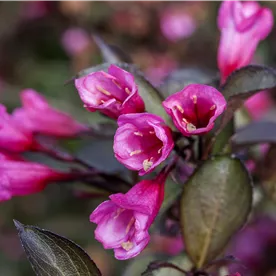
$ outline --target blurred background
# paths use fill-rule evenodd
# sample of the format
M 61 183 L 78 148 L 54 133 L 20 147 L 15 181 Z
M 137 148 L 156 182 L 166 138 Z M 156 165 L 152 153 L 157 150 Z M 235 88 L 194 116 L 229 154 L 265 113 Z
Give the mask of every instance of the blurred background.
M 0 100 L 11 110 L 20 105 L 19 92 L 25 88 L 33 88 L 45 95 L 52 105 L 69 113 L 80 121 L 91 124 L 108 120 L 96 113 L 89 113 L 84 109 L 73 84 L 64 85 L 65 82 L 82 69 L 103 62 L 100 53 L 90 34 L 92 30 L 100 35 L 106 42 L 117 45 L 128 53 L 153 84 L 158 85 L 172 71 L 178 68 L 187 68 L 186 78 L 204 78 L 217 76 L 216 54 L 220 35 L 216 25 L 216 18 L 220 2 L 208 2 L 204 1 L 192 2 L 145 2 L 90 2 L 74 1 L 52 2 L 25 1 L 21 2 L 0 2 Z M 14 218 L 25 224 L 35 225 L 67 237 L 82 246 L 90 255 L 105 276 L 120 275 L 141 275 L 136 271 L 143 270 L 153 254 L 166 254 L 173 253 L 172 247 L 182 249 L 181 240 L 155 237 L 143 254 L 146 258 L 143 265 L 131 269 L 131 273 L 125 271 L 128 261 L 115 261 L 112 251 L 104 251 L 101 245 L 94 240 L 94 227 L 89 221 L 89 216 L 94 208 L 102 199 L 85 198 L 81 197 L 75 184 L 49 185 L 44 192 L 35 195 L 19 198 L 15 198 L 0 205 L 0 276 L 27 276 L 34 275 L 21 247 L 12 219 Z M 251 275 L 271 276 L 276 274 L 276 224 L 273 219 L 275 208 L 271 200 L 267 199 L 258 211 L 267 216 L 253 223 L 246 236 L 251 238 L 238 237 L 239 247 L 232 243 L 233 251 L 244 249 L 236 254 L 248 257 L 254 265 L 262 259 L 262 268 Z M 276 65 L 276 27 L 267 39 L 261 43 L 255 56 L 255 63 L 271 65 Z M 122 168 L 112 158 L 112 142 L 107 145 L 108 152 L 101 152 L 94 147 L 87 158 L 101 169 L 106 167 L 104 161 L 109 153 L 112 164 L 108 169 L 121 170 Z M 63 141 L 69 151 L 75 151 L 81 147 L 79 141 Z M 36 155 L 33 159 L 62 169 L 63 165 Z M 269 7 L 276 13 L 276 2 L 264 2 L 260 3 Z M 270 248 L 264 247 L 267 242 Z M 263 232 L 259 233 L 260 226 Z

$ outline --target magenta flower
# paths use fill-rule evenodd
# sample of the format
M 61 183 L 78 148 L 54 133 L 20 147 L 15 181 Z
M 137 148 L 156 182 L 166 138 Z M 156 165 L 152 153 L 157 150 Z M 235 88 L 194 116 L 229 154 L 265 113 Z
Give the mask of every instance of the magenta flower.
M 31 89 L 26 89 L 21 92 L 21 100 L 24 107 L 16 109 L 13 113 L 13 118 L 16 122 L 21 124 L 26 130 L 47 135 L 51 135 L 59 137 L 72 137 L 83 131 L 86 131 L 88 128 L 82 124 L 73 119 L 70 115 L 62 112 L 55 109 L 49 105 L 44 97 L 35 91 Z
M 119 127 L 115 133 L 114 142 L 114 151 L 116 159 L 130 169 L 139 171 L 139 175 L 143 175 L 150 172 L 168 157 L 174 146 L 174 144 L 170 128 L 166 126 L 163 120 L 159 116 L 147 113 L 136 114 L 131 114 L 121 115 L 118 120 Z
M 176 42 L 181 39 L 190 37 L 195 31 L 197 27 L 196 21 L 194 19 L 190 14 L 186 12 L 181 9 L 175 8 L 171 8 L 173 9 L 166 9 L 161 16 L 160 23 L 160 27 L 163 35 L 169 40 L 173 42 Z
M 218 16 L 218 26 L 221 32 L 221 37 L 218 52 L 218 66 L 220 70 L 222 82 L 224 82 L 228 75 L 238 68 L 248 65 L 252 59 L 259 42 L 267 37 L 273 26 L 273 15 L 271 9 L 260 7 L 257 2 L 246 1 L 242 2 L 236 1 L 224 1 L 220 8 Z
M 62 40 L 61 40 L 63 47 L 69 55 L 74 56 L 82 52 L 89 47 L 91 40 L 88 35 L 86 31 L 80 28 L 71 28 L 66 30 L 62 36 Z
M 163 106 L 168 114 L 171 116 L 176 127 L 181 131 L 183 135 L 188 136 L 194 135 L 203 134 L 211 130 L 214 126 L 214 122 L 219 115 L 225 110 L 226 106 L 226 101 L 221 93 L 214 88 L 210 86 L 198 84 L 192 84 L 187 86 L 182 90 L 170 96 L 163 102 Z
M 12 160 L 11 156 L 6 156 L 2 152 L 0 155 L 0 202 L 5 201 L 10 199 L 14 196 L 20 196 L 32 194 L 40 191 L 44 189 L 49 182 L 54 181 L 65 179 L 67 175 L 63 173 L 57 172 L 50 168 L 46 166 L 40 164 L 16 159 Z
M 138 183 L 125 194 L 118 193 L 110 196 L 110 200 L 108 200 L 99 205 L 90 216 L 90 221 L 96 223 L 97 227 L 95 231 L 95 238 L 102 243 L 105 249 L 114 249 L 115 257 L 120 260 L 123 260 L 135 257 L 146 247 L 149 242 L 150 238 L 148 231 L 158 212 L 162 203 L 164 196 L 164 178 L 157 177 L 155 180 L 144 180 Z
M 6 112 L 6 107 L 0 104 L 0 149 L 15 152 L 22 152 L 30 149 L 32 145 L 33 142 L 33 138 L 31 133 L 23 128 L 22 127 L 22 121 L 20 125 L 19 122 L 14 121 L 12 117 Z
M 138 89 L 135 83 L 133 75 L 114 65 L 111 65 L 108 70 L 108 74 L 102 71 L 96 72 L 75 80 L 75 85 L 79 93 L 81 99 L 84 103 L 86 108 L 90 111 L 93 112 L 97 110 L 110 117 L 116 119 L 122 114 L 144 112 L 145 109 L 143 100 L 138 93 Z
M 273 105 L 272 100 L 268 91 L 262 91 L 252 96 L 245 102 L 245 106 L 250 116 L 253 120 L 258 120 L 262 118 L 268 111 Z

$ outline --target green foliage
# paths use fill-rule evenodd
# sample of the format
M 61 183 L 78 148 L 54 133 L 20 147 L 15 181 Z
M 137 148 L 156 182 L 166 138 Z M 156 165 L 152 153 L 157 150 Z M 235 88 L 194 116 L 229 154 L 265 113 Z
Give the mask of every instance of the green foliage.
M 234 233 L 244 224 L 250 211 L 252 202 L 252 189 L 250 177 L 241 162 L 237 159 L 225 156 L 220 157 L 215 157 L 203 163 L 188 181 L 185 185 L 181 200 L 180 218 L 187 252 L 195 264 L 197 268 L 199 268 L 211 261 L 220 253 Z

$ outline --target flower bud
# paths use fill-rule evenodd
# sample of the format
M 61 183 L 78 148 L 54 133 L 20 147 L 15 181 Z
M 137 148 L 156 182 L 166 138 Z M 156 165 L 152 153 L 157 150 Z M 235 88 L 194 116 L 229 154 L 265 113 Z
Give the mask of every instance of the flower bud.
M 54 171 L 54 170 L 46 166 L 37 163 L 20 160 L 12 160 L 11 156 L 6 156 L 2 152 L 0 155 L 0 202 L 5 201 L 10 199 L 14 196 L 20 196 L 32 194 L 43 190 L 48 183 L 52 181 L 62 180 L 67 175 L 62 173 Z
M 26 130 L 43 134 L 47 135 L 51 135 L 59 137 L 72 137 L 83 131 L 86 131 L 88 128 L 82 124 L 73 119 L 70 115 L 62 112 L 55 109 L 49 105 L 44 97 L 35 91 L 31 89 L 26 89 L 21 92 L 21 100 L 24 107 L 16 109 L 13 113 L 14 120 L 21 124 Z
M 273 26 L 273 15 L 271 10 L 267 8 L 262 8 L 257 2 L 251 1 L 246 1 L 242 2 L 236 1 L 224 1 L 221 5 L 218 16 L 218 26 L 221 32 L 221 37 L 218 52 L 218 66 L 220 70 L 222 82 L 235 70 L 241 67 L 248 65 L 251 61 L 255 52 L 259 42 L 267 37 Z
M 22 152 L 27 150 L 30 149 L 33 142 L 33 138 L 31 132 L 27 131 L 26 129 L 22 128 L 22 123 L 24 123 L 23 121 L 21 122 L 16 122 L 6 111 L 6 107 L 0 104 L 0 149 L 9 151 L 14 152 Z

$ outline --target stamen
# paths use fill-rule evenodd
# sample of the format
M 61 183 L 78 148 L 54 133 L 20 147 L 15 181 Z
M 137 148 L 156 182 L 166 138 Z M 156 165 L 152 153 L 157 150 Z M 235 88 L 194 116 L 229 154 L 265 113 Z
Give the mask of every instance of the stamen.
M 125 90 L 126 93 L 129 94 L 131 93 L 129 89 L 129 88 L 126 87 Z
M 122 248 L 126 250 L 127 251 L 131 250 L 133 248 L 134 244 L 132 242 L 128 241 L 126 242 L 121 243 Z
M 193 95 L 192 98 L 194 104 L 198 103 L 197 102 L 197 96 L 195 95 Z
M 210 110 L 214 110 L 216 107 L 216 105 L 212 105 L 214 106 L 211 106 Z
M 162 146 L 158 151 L 158 154 L 160 154 L 163 148 Z
M 143 137 L 143 134 L 141 132 L 137 131 L 138 132 L 134 132 L 134 136 L 135 135 Z
M 155 134 L 155 132 L 153 131 L 149 131 L 149 134 Z
M 102 93 L 108 96 L 111 96 L 111 93 L 106 90 L 100 86 L 96 86 L 96 89 Z
M 106 102 L 103 100 L 99 101 L 103 104 Z
M 133 217 L 132 217 L 126 228 L 126 231 L 125 231 L 127 235 L 128 233 L 130 230 L 130 229 L 134 223 L 135 222 L 135 218 Z
M 190 132 L 195 131 L 196 130 L 196 126 L 191 123 L 188 123 L 187 126 L 187 131 Z
M 125 209 L 121 208 L 119 208 L 116 210 L 116 214 L 114 218 L 115 219 L 117 219 L 120 215 Z
M 145 159 L 143 162 L 143 169 L 146 171 L 150 169 L 152 167 L 153 163 L 154 162 L 150 161 L 152 158 L 152 157 L 149 159 Z
M 122 88 L 118 82 L 116 80 L 112 79 L 112 81 L 119 89 L 123 89 Z
M 130 156 L 136 155 L 142 153 L 142 150 L 137 150 L 130 152 Z
M 184 109 L 179 105 L 176 105 L 176 108 L 183 114 L 184 113 Z

